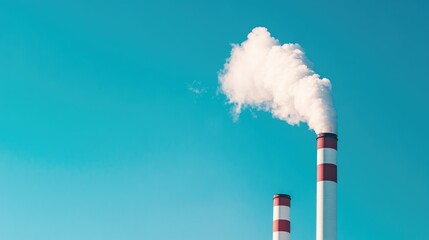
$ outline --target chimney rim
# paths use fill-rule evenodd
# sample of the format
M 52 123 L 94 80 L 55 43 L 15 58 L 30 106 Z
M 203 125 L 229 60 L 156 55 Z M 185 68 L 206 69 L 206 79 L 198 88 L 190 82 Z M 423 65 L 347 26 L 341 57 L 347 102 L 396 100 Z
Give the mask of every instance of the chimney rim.
M 278 198 L 284 198 L 291 199 L 291 196 L 288 194 L 275 194 L 273 198 L 273 199 Z
M 338 140 L 338 135 L 334 133 L 319 133 L 318 135 L 317 133 L 317 138 L 315 139 L 324 138 L 333 138 L 337 140 Z

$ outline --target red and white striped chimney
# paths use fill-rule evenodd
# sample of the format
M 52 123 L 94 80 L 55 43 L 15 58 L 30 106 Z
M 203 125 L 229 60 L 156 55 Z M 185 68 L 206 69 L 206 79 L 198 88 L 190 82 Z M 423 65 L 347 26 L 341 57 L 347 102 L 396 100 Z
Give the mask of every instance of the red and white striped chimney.
M 274 202 L 273 211 L 273 240 L 290 240 L 290 205 L 291 199 L 289 195 L 285 194 L 275 194 L 273 198 Z
M 337 168 L 336 162 L 337 148 L 337 135 L 332 133 L 322 133 L 317 135 L 317 203 L 316 226 L 316 240 L 336 240 L 336 234 L 337 236 L 336 227 L 337 223 L 336 216 L 336 208 Z

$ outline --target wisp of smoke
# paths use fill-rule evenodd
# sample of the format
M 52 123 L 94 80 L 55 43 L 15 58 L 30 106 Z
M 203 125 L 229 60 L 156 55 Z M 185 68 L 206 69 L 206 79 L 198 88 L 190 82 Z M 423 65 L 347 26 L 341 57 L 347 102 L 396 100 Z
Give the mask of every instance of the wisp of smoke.
M 219 74 L 220 89 L 227 97 L 230 103 L 234 105 L 233 114 L 237 117 L 244 108 L 248 107 L 271 112 L 273 116 L 294 125 L 304 122 L 317 133 L 336 133 L 336 113 L 333 103 L 331 92 L 331 84 L 328 79 L 322 78 L 306 65 L 304 53 L 299 44 L 286 44 L 280 45 L 279 41 L 272 37 L 265 27 L 256 27 L 248 35 L 248 39 L 239 45 L 233 45 L 230 57 L 225 64 L 223 69 Z

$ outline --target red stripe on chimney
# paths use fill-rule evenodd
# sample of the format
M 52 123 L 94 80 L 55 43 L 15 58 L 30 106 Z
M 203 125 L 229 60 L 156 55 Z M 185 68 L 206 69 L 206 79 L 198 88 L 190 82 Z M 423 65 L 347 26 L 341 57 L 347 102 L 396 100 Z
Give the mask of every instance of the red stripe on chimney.
M 317 181 L 330 181 L 337 182 L 337 166 L 334 164 L 320 164 L 318 165 L 317 174 Z
M 290 221 L 288 220 L 275 220 L 273 224 L 273 232 L 277 232 L 280 231 L 285 232 L 289 232 L 290 234 Z
M 290 208 L 290 198 L 282 197 L 277 197 L 279 198 L 274 198 L 274 206 L 289 206 Z
M 337 140 L 336 138 L 328 137 L 321 137 L 317 139 L 317 148 L 330 148 L 338 150 L 337 149 Z

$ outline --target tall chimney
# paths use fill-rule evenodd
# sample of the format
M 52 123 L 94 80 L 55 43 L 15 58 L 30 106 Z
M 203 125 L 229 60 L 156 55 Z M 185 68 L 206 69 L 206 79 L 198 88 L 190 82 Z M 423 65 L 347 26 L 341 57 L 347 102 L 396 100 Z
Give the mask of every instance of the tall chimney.
M 275 194 L 273 198 L 274 202 L 273 213 L 273 240 L 290 240 L 290 203 L 291 199 L 289 195 L 285 194 Z
M 337 236 L 336 227 L 337 223 L 336 218 L 336 201 L 337 173 L 336 157 L 337 153 L 337 143 L 338 139 L 336 134 L 330 133 L 322 133 L 317 135 L 317 203 L 316 226 L 316 240 L 336 240 L 336 234 Z

